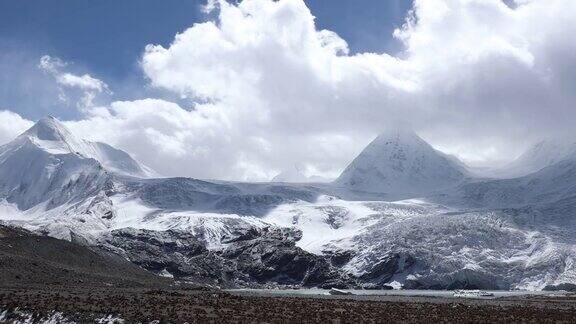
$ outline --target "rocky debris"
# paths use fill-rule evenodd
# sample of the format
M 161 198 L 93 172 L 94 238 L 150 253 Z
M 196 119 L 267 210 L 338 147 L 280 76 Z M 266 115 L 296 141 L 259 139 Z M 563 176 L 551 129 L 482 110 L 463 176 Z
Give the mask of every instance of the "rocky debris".
M 222 237 L 222 243 L 226 244 L 229 243 L 233 243 L 238 241 L 242 241 L 251 240 L 258 238 L 261 234 L 261 233 L 258 229 L 254 227 L 251 227 L 247 229 L 245 228 L 236 228 L 236 229 L 232 231 L 230 235 L 224 235 L 224 237 Z
M 236 241 L 228 245 L 223 251 L 222 257 L 236 260 L 238 270 L 260 283 L 271 282 L 286 285 L 300 285 L 310 287 L 316 286 L 327 287 L 336 286 L 340 287 L 352 284 L 351 280 L 347 279 L 338 269 L 332 266 L 326 258 L 312 254 L 303 250 L 294 244 L 301 238 L 301 231 L 290 229 L 271 227 L 262 229 L 259 236 L 254 239 Z
M 327 258 L 309 253 L 296 246 L 296 242 L 301 238 L 301 232 L 293 229 L 270 227 L 261 229 L 252 228 L 237 232 L 237 236 L 226 240 L 223 249 L 215 251 L 208 250 L 193 234 L 180 231 L 157 231 L 128 229 L 114 230 L 106 241 L 107 246 L 136 264 L 155 273 L 169 273 L 177 280 L 216 284 L 229 287 L 240 286 L 251 286 L 288 285 L 326 288 L 355 286 L 354 280 L 332 265 Z
M 341 227 L 345 224 L 349 217 L 349 212 L 346 208 L 338 206 L 322 206 L 317 208 L 325 213 L 327 217 L 326 221 L 332 229 L 337 229 Z
M 390 281 L 394 274 L 401 272 L 415 264 L 415 260 L 409 255 L 398 253 L 393 253 L 385 256 L 381 259 L 373 264 L 370 270 L 369 270 L 359 277 L 363 282 L 372 283 L 378 287 L 383 286 Z
M 107 246 L 112 250 L 122 255 L 134 263 L 143 268 L 158 274 L 167 272 L 178 280 L 202 283 L 220 284 L 230 279 L 230 272 L 234 272 L 232 263 L 211 252 L 192 234 L 179 231 L 162 231 L 140 230 L 127 228 L 111 231 L 111 237 L 107 239 Z
M 0 224 L 0 239 L 5 238 L 10 238 L 28 236 L 34 235 L 32 233 L 22 228 L 16 227 L 13 226 Z
M 350 250 L 344 250 L 332 247 L 330 247 L 322 251 L 322 252 L 330 262 L 331 265 L 335 267 L 342 267 L 348 263 L 354 256 L 355 252 Z

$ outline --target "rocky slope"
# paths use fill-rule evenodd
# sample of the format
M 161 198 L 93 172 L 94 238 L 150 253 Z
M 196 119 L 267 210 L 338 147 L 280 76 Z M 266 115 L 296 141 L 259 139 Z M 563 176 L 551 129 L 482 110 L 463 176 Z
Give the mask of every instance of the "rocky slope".
M 158 277 L 116 255 L 97 249 L 93 249 L 66 241 L 44 236 L 40 236 L 24 230 L 3 225 L 0 225 L 0 275 L 0 287 L 61 286 L 72 286 L 76 285 L 101 287 L 106 285 L 117 287 L 166 287 L 173 284 L 172 280 Z
M 347 287 L 354 286 L 355 282 L 329 263 L 328 259 L 305 251 L 295 246 L 300 234 L 297 231 L 269 227 L 258 230 L 250 229 L 226 239 L 224 248 L 216 251 L 207 249 L 203 243 L 190 233 L 172 230 L 160 231 L 125 229 L 112 231 L 106 238 L 102 245 L 144 268 L 164 276 L 169 276 L 181 281 L 201 283 L 226 287 L 253 287 L 273 285 L 315 287 Z

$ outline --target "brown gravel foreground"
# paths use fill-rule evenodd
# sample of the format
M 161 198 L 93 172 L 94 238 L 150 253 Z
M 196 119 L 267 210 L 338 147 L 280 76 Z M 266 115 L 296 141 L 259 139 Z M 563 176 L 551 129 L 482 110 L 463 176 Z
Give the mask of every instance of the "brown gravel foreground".
M 518 300 L 510 302 L 477 303 L 458 300 L 452 301 L 422 300 L 416 299 L 412 302 L 361 300 L 338 298 L 280 297 L 240 296 L 218 291 L 170 290 L 153 290 L 138 288 L 102 288 L 66 289 L 62 290 L 46 288 L 0 288 L 0 309 L 7 310 L 19 309 L 42 315 L 47 314 L 55 310 L 63 313 L 69 318 L 81 323 L 92 323 L 94 319 L 109 315 L 117 315 L 128 323 L 159 321 L 161 323 L 358 323 L 438 323 L 497 322 L 576 323 L 576 300 L 569 298 L 554 300 Z

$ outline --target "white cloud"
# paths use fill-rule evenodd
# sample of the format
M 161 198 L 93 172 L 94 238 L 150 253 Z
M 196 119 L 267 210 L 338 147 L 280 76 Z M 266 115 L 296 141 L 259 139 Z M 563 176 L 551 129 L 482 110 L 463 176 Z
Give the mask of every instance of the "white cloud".
M 67 102 L 70 100 L 65 89 L 75 89 L 81 91 L 81 95 L 76 104 L 78 108 L 85 109 L 93 106 L 94 105 L 93 101 L 98 94 L 103 93 L 111 93 L 106 83 L 88 74 L 78 75 L 61 71 L 69 64 L 57 58 L 55 58 L 45 55 L 41 57 L 38 67 L 54 77 L 56 82 L 59 86 L 60 93 L 59 97 L 63 102 Z
M 574 97 L 567 84 L 575 85 L 574 44 L 568 41 L 576 28 L 576 7 L 568 0 L 539 0 L 520 2 L 513 10 L 500 0 L 418 0 L 405 26 L 394 33 L 405 45 L 405 52 L 396 57 L 385 54 L 361 54 L 350 56 L 345 41 L 332 32 L 316 30 L 313 17 L 301 0 L 286 0 L 275 2 L 264 0 L 247 0 L 236 6 L 221 1 L 219 20 L 195 25 L 177 36 L 170 47 L 148 46 L 142 60 L 142 66 L 152 85 L 174 91 L 183 95 L 208 98 L 228 110 L 236 126 L 269 140 L 276 134 L 288 135 L 339 132 L 365 141 L 383 128 L 398 121 L 409 121 L 413 127 L 438 145 L 472 160 L 511 158 L 529 141 L 556 132 L 571 132 L 570 121 L 576 117 L 572 108 Z M 340 167 L 345 158 L 334 162 Z
M 54 75 L 58 74 L 60 69 L 66 67 L 67 63 L 63 61 L 58 58 L 54 58 L 48 55 L 45 55 L 40 58 L 40 62 L 38 66 L 41 69 Z
M 365 53 L 350 55 L 346 42 L 333 32 L 316 29 L 313 16 L 302 0 L 245 0 L 238 5 L 220 1 L 210 1 L 205 10 L 219 10 L 216 21 L 197 24 L 177 35 L 170 46 L 147 45 L 140 64 L 151 85 L 201 102 L 191 108 L 156 99 L 119 102 L 87 111 L 86 119 L 68 123 L 76 132 L 123 148 L 163 174 L 241 180 L 264 180 L 296 164 L 301 165 L 308 175 L 335 176 L 380 130 L 406 122 L 438 147 L 474 162 L 500 161 L 514 157 L 531 141 L 550 135 L 573 136 L 576 97 L 576 43 L 570 41 L 576 31 L 576 7 L 571 0 L 543 0 L 519 1 L 511 8 L 499 0 L 416 0 L 413 13 L 395 34 L 406 49 L 395 56 L 384 53 Z M 97 88 L 91 77 L 85 80 L 80 77 L 69 83 L 97 93 L 107 87 Z M 45 69 L 61 71 L 63 62 L 55 61 Z
M 80 76 L 68 73 L 65 73 L 58 75 L 57 80 L 58 83 L 64 86 L 70 87 L 74 87 L 79 88 L 85 90 L 90 90 L 98 92 L 102 92 L 108 90 L 108 86 L 102 81 L 98 79 L 94 78 L 87 74 Z
M 10 141 L 33 125 L 33 122 L 24 119 L 19 115 L 10 111 L 6 110 L 0 110 L 0 145 L 5 144 Z
M 266 180 L 276 175 L 277 171 L 283 164 L 287 154 L 307 154 L 314 163 L 307 162 L 303 165 L 309 167 L 311 172 L 329 172 L 333 164 L 325 160 L 342 154 L 342 148 L 332 140 L 339 135 L 329 136 L 318 134 L 304 138 L 297 136 L 283 140 L 284 146 L 274 146 L 281 139 L 257 137 L 238 129 L 221 107 L 210 104 L 199 105 L 193 110 L 187 110 L 173 103 L 156 99 L 145 99 L 136 101 L 114 102 L 108 107 L 99 107 L 90 110 L 90 115 L 82 120 L 65 123 L 78 135 L 95 141 L 103 141 L 132 153 L 135 157 L 162 174 L 173 176 L 179 175 L 207 178 L 246 180 Z M 347 147 L 351 146 L 348 140 L 344 138 L 342 144 Z M 303 141 L 309 142 L 311 145 L 302 146 Z

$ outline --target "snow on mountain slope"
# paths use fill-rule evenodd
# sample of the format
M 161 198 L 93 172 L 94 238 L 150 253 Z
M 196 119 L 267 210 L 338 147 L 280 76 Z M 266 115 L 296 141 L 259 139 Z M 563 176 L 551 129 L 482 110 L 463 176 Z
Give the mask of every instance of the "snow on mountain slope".
M 115 148 L 107 144 L 98 142 L 84 142 L 89 150 L 83 151 L 85 156 L 93 158 L 97 160 L 109 171 L 119 174 L 142 178 L 149 178 L 159 176 L 156 172 L 134 160 L 129 154 L 121 150 Z
M 0 148 L 0 218 L 20 224 L 30 229 L 66 239 L 80 238 L 95 242 L 95 237 L 104 232 L 124 227 L 158 230 L 178 229 L 198 233 L 208 245 L 216 245 L 233 231 L 250 227 L 262 227 L 261 222 L 251 221 L 251 217 L 260 217 L 279 204 L 299 200 L 313 201 L 317 195 L 314 191 L 299 185 L 211 182 L 185 178 L 147 179 L 123 176 L 150 174 L 127 154 L 103 143 L 93 143 L 77 139 L 56 119 L 47 116 L 13 141 Z
M 302 239 L 298 242 L 298 246 L 313 253 L 320 254 L 329 245 L 337 244 L 340 249 L 348 246 L 346 241 L 360 234 L 367 228 L 386 219 L 390 221 L 398 221 L 417 214 L 426 213 L 437 213 L 442 210 L 447 210 L 442 206 L 429 204 L 422 201 L 414 200 L 395 202 L 386 202 L 348 201 L 329 196 L 322 196 L 313 203 L 302 201 L 280 205 L 263 218 L 263 221 L 284 227 L 294 227 L 302 231 Z
M 576 278 L 576 251 L 574 242 L 554 234 L 555 226 L 533 228 L 530 224 L 517 224 L 509 213 L 498 211 L 474 212 L 426 213 L 394 221 L 379 222 L 367 228 L 359 235 L 351 239 L 354 255 L 344 268 L 359 276 L 370 275 L 377 280 L 380 271 L 377 266 L 380 261 L 394 257 L 409 260 L 402 269 L 395 268 L 385 280 L 401 282 L 406 288 L 440 288 L 477 287 L 487 289 L 541 289 L 547 285 L 553 285 L 565 282 L 573 282 Z
M 469 182 L 435 196 L 431 196 L 430 199 L 446 204 L 463 207 L 489 209 L 528 206 L 536 206 L 544 204 L 551 204 L 561 200 L 576 199 L 576 159 L 566 159 L 523 177 L 508 179 L 480 180 Z M 566 211 L 567 215 L 573 216 L 574 212 Z
M 111 230 L 115 229 L 130 228 L 160 231 L 171 230 L 185 231 L 194 235 L 210 249 L 217 249 L 223 246 L 225 240 L 234 236 L 234 231 L 238 231 L 242 229 L 263 228 L 270 225 L 255 217 L 233 214 L 211 213 L 192 211 L 181 211 L 165 210 L 153 207 L 145 203 L 140 199 L 130 195 L 120 194 L 112 197 L 115 216 L 110 225 Z
M 130 155 L 107 144 L 82 140 L 75 137 L 63 124 L 53 117 L 48 116 L 42 119 L 15 140 L 15 144 L 7 144 L 11 146 L 21 145 L 24 141 L 49 154 L 58 155 L 74 154 L 80 158 L 91 158 L 97 161 L 109 171 L 124 175 L 139 177 L 149 177 L 155 175 L 154 172 L 143 166 L 132 158 Z
M 0 148 L 0 198 L 17 205 L 20 210 L 27 210 L 44 202 L 44 208 L 51 209 L 64 204 L 73 204 L 81 202 L 88 198 L 97 196 L 103 191 L 109 189 L 111 185 L 111 176 L 108 171 L 124 175 L 139 176 L 145 176 L 150 172 L 142 167 L 126 153 L 105 144 L 88 142 L 78 139 L 61 123 L 53 117 L 47 117 L 42 119 L 29 129 L 11 142 Z
M 22 224 L 31 229 L 47 233 L 58 238 L 72 239 L 73 232 L 88 232 L 92 230 L 105 230 L 111 214 L 111 202 L 107 196 L 114 187 L 112 175 L 95 159 L 90 157 L 86 152 L 92 152 L 94 147 L 91 143 L 76 139 L 63 125 L 54 118 L 49 117 L 41 120 L 14 140 L 0 148 L 0 202 L 2 213 L 0 218 Z
M 572 158 L 576 158 L 576 142 L 563 138 L 561 139 L 550 139 L 539 142 L 533 146 L 518 158 L 503 169 L 497 172 L 496 176 L 508 178 L 520 177 L 540 170 L 566 159 Z
M 273 208 L 279 205 L 300 200 L 307 201 L 314 201 L 319 194 L 317 188 L 299 185 L 256 183 L 212 182 L 187 178 L 165 178 L 167 179 L 126 180 L 128 189 L 146 204 L 154 208 L 169 210 L 193 211 L 213 213 L 232 214 L 261 217 L 265 215 Z
M 76 139 L 54 119 L 49 118 L 42 120 L 11 142 L 0 148 L 0 198 L 15 204 L 23 211 L 45 202 L 45 208 L 50 209 L 66 203 L 75 203 L 95 195 L 105 188 L 109 179 L 107 174 L 98 161 L 90 158 L 85 158 L 76 152 L 83 149 L 85 145 Z
M 74 137 L 68 129 L 54 117 L 49 116 L 40 120 L 16 139 L 16 142 L 29 141 L 35 146 L 51 154 L 66 154 L 85 151 L 89 150 L 84 142 Z
M 333 184 L 353 190 L 367 192 L 400 193 L 423 193 L 448 187 L 457 184 L 466 178 L 467 172 L 461 163 L 454 162 L 454 158 L 437 151 L 413 132 L 404 130 L 392 130 L 381 134 L 364 149 L 356 159 L 348 166 Z

